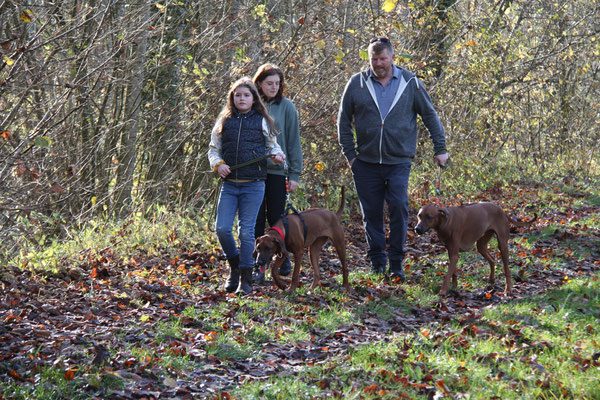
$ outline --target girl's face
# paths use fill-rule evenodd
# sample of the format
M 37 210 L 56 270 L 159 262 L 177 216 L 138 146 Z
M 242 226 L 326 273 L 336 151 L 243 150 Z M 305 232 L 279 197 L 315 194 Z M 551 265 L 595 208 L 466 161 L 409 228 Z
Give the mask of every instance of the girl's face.
M 274 74 L 269 76 L 262 81 L 258 83 L 261 89 L 267 100 L 273 99 L 277 94 L 279 90 L 280 86 L 280 79 L 278 74 Z
M 241 86 L 234 90 L 233 97 L 234 105 L 237 110 L 241 113 L 245 113 L 249 111 L 252 107 L 253 103 L 253 96 L 249 88 L 245 86 Z

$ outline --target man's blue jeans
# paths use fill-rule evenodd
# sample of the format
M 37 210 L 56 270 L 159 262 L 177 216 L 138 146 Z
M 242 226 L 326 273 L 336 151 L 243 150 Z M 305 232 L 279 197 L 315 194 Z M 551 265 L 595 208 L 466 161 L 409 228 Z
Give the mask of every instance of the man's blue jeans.
M 240 254 L 240 268 L 252 268 L 254 264 L 252 253 L 254 249 L 254 230 L 258 212 L 264 196 L 265 185 L 265 181 L 239 182 L 232 182 L 225 180 L 222 186 L 217 208 L 217 213 L 215 225 L 216 235 L 228 260 Z M 238 237 L 240 242 L 239 251 L 236 244 L 232 229 L 236 213 L 238 218 Z
M 366 238 L 369 248 L 367 254 L 374 270 L 385 271 L 388 256 L 391 272 L 401 269 L 403 260 L 406 252 L 404 247 L 406 242 L 409 212 L 408 191 L 408 182 L 412 164 L 410 160 L 399 164 L 392 165 L 374 164 L 355 159 L 352 165 L 352 169 L 355 185 L 361 206 L 364 227 L 366 232 Z M 390 232 L 389 239 L 389 248 L 386 254 L 386 237 L 384 227 L 384 202 L 388 203 Z

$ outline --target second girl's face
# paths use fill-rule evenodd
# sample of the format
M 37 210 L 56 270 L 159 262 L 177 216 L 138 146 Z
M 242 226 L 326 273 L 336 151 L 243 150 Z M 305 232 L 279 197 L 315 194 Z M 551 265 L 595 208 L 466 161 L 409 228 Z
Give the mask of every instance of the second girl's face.
M 239 112 L 242 113 L 248 112 L 252 108 L 253 102 L 253 96 L 249 88 L 244 86 L 241 86 L 234 90 L 233 97 L 234 105 Z
M 280 78 L 276 73 L 275 75 L 271 75 L 266 78 L 261 82 L 258 83 L 263 93 L 268 100 L 273 99 L 277 94 L 279 90 L 280 86 Z

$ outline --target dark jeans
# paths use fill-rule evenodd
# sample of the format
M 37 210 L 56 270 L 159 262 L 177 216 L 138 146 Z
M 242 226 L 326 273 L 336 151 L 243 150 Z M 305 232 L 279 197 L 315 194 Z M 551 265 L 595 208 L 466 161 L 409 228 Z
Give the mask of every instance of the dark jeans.
M 374 268 L 385 267 L 389 257 L 390 271 L 400 269 L 406 252 L 404 246 L 406 241 L 409 211 L 408 194 L 408 184 L 411 167 L 410 159 L 400 164 L 392 165 L 372 164 L 355 159 L 352 166 L 352 171 L 355 185 L 361 206 L 364 227 L 366 232 L 366 238 L 369 248 L 367 254 Z M 386 254 L 386 237 L 384 229 L 384 202 L 388 203 L 389 217 L 389 248 Z
M 286 177 L 282 175 L 268 174 L 265 184 L 265 195 L 259 210 L 255 226 L 255 238 L 259 237 L 265 234 L 266 219 L 271 227 L 279 220 L 285 209 L 286 197 Z

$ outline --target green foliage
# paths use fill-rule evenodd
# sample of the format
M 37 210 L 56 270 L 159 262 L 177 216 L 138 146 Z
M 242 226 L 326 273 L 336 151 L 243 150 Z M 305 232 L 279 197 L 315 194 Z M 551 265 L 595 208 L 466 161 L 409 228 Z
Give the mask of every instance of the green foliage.
M 191 249 L 200 248 L 209 249 L 215 244 L 214 235 L 206 232 L 208 221 L 204 217 L 192 212 L 172 212 L 161 206 L 155 204 L 145 215 L 139 212 L 124 220 L 107 220 L 103 218 L 89 221 L 82 225 L 68 229 L 69 240 L 53 239 L 52 243 L 45 243 L 49 239 L 42 232 L 36 242 L 20 241 L 21 249 L 14 262 L 35 269 L 57 270 L 69 264 L 92 261 L 103 257 L 107 252 L 126 261 L 138 254 L 153 256 L 176 249 L 186 248 Z M 24 222 L 31 225 L 33 216 Z
M 6 32 L 39 32 L 38 36 L 12 33 L 1 41 L 8 61 L 0 76 L 8 86 L 0 107 L 6 116 L 2 126 L 0 156 L 6 163 L 2 171 L 3 260 L 14 257 L 23 245 L 59 243 L 100 215 L 126 218 L 157 203 L 172 209 L 193 208 L 204 218 L 212 212 L 215 181 L 205 156 L 212 127 L 230 83 L 243 75 L 251 75 L 262 62 L 278 63 L 285 72 L 286 94 L 299 109 L 305 165 L 300 192 L 294 195 L 300 207 L 317 205 L 335 209 L 333 199 L 339 185 L 352 186 L 351 174 L 337 142 L 336 119 L 340 97 L 349 76 L 367 66 L 366 45 L 371 37 L 387 36 L 395 43 L 396 63 L 416 73 L 430 94 L 445 126 L 454 167 L 444 174 L 446 189 L 452 194 L 481 190 L 519 178 L 540 181 L 567 174 L 596 180 L 599 175 L 597 122 L 599 90 L 592 61 L 600 56 L 600 42 L 596 37 L 597 4 L 590 0 L 557 3 L 538 1 L 492 3 L 418 0 L 405 3 L 390 0 L 376 5 L 368 2 L 310 1 L 288 8 L 287 3 L 179 1 L 151 4 L 115 4 L 102 13 L 89 14 L 91 5 L 78 7 L 70 0 L 52 10 L 32 5 L 27 15 L 17 7 L 7 7 L 0 17 Z M 426 132 L 420 125 L 421 135 L 412 181 L 420 185 L 437 177 Z M 15 57 L 17 50 L 33 46 L 38 50 Z M 424 192 L 435 196 L 432 184 Z M 93 27 L 103 25 L 102 35 Z

